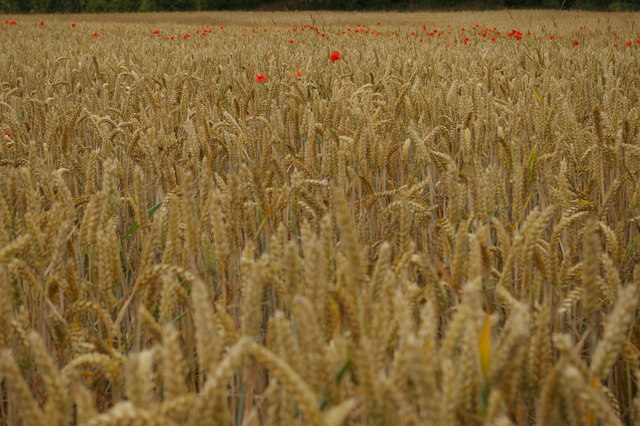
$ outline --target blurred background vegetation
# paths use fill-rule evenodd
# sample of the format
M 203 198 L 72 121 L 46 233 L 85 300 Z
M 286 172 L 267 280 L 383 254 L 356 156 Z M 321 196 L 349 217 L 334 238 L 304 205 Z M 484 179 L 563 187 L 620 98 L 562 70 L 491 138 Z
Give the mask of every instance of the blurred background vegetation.
M 0 11 L 7 12 L 37 13 L 48 12 L 127 12 L 213 10 L 309 10 L 313 9 L 336 10 L 463 10 L 487 10 L 509 8 L 538 8 L 600 10 L 616 12 L 640 10 L 640 0 L 467 0 L 0 0 Z

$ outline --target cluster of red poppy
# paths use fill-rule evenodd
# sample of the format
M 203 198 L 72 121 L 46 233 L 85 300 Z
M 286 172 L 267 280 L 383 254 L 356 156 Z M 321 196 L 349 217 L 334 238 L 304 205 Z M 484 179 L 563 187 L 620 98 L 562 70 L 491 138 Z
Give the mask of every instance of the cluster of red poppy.
M 507 33 L 507 37 L 511 38 L 512 36 L 516 41 L 522 40 L 523 34 L 523 33 L 514 29 L 512 29 L 512 30 L 508 35 Z
M 500 38 L 521 41 L 526 36 L 532 36 L 530 31 L 524 32 L 513 28 L 509 33 L 503 34 L 495 28 L 483 27 L 477 23 L 470 28 L 460 27 L 456 28 L 452 25 L 430 28 L 425 25 L 413 24 L 414 29 L 403 36 L 408 37 L 416 37 L 417 41 L 424 43 L 428 40 L 421 34 L 420 27 L 426 36 L 434 38 L 444 37 L 449 45 L 457 43 L 467 45 L 475 39 L 490 41 L 494 43 Z M 346 28 L 336 31 L 333 35 L 343 35 L 350 38 L 358 36 L 381 36 L 400 37 L 404 35 L 397 31 L 390 31 L 382 32 L 369 25 L 348 23 Z M 273 33 L 293 32 L 291 33 L 310 31 L 322 38 L 327 38 L 330 34 L 325 33 L 313 25 L 303 25 L 299 27 L 290 27 L 286 29 L 272 27 L 268 28 L 240 28 L 244 32 L 250 32 L 254 34 L 274 32 Z M 218 29 L 223 31 L 225 27 L 221 25 L 214 28 L 207 25 L 203 28 L 195 30 L 195 34 L 206 36 Z M 189 32 L 181 35 L 165 36 L 163 40 L 175 40 L 179 38 L 186 40 L 193 37 Z M 634 41 L 630 40 L 623 42 L 625 46 L 629 47 L 640 43 L 640 39 Z M 579 39 L 569 42 L 574 46 L 579 46 L 585 41 L 589 41 L 588 36 L 584 41 Z M 4 25 L 18 25 L 16 20 L 4 19 Z M 45 27 L 45 21 L 33 22 L 34 26 Z M 292 38 L 284 38 L 285 41 L 292 45 L 298 43 Z M 551 35 L 547 38 L 551 41 L 560 40 L 556 35 Z M 154 29 L 150 31 L 154 35 L 161 35 L 160 29 Z M 341 58 L 333 55 L 328 59 L 333 62 Z M 97 31 L 91 34 L 94 37 L 99 37 L 101 33 Z M 274 35 L 272 40 L 278 40 L 280 36 Z M 76 23 L 70 23 L 71 28 L 76 28 Z M 585 30 L 586 26 L 579 26 L 580 31 Z M 618 43 L 613 43 L 613 47 L 618 47 Z M 380 26 L 381 22 L 377 22 L 375 26 Z M 106 34 L 103 38 L 110 38 Z M 0 30 L 5 30 L 3 26 Z
M 322 32 L 317 28 L 311 25 L 303 25 L 301 31 L 303 31 L 306 29 L 310 30 L 314 32 L 319 36 L 323 38 L 327 37 L 325 36 L 327 35 L 323 32 Z
M 362 24 L 356 24 L 355 26 L 356 28 L 352 30 L 353 24 L 348 22 L 348 28 L 339 33 L 343 35 L 347 35 L 349 38 L 353 38 L 355 34 L 356 35 L 371 35 L 378 36 L 384 34 L 382 33 Z M 379 21 L 376 25 L 380 25 Z

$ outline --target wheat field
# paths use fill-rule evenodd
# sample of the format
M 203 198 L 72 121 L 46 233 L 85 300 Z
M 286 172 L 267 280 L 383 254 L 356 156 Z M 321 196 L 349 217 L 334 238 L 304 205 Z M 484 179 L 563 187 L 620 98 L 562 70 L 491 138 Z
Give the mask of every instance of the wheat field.
M 640 15 L 570 12 L 506 11 L 485 13 L 212 13 L 109 15 L 1 16 L 0 26 L 0 424 L 5 425 L 577 425 L 640 424 L 640 330 L 636 325 L 640 280 Z

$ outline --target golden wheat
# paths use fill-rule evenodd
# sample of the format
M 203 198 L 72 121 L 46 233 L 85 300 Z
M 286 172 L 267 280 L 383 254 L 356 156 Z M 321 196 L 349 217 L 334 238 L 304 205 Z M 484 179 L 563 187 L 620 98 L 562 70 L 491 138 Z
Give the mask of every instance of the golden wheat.
M 640 284 L 640 63 L 634 14 L 524 12 L 379 14 L 228 13 L 18 17 L 19 25 L 0 25 L 0 425 L 245 424 L 381 425 L 462 424 L 624 424 L 640 420 L 640 330 L 635 326 Z M 340 50 L 340 60 L 329 62 L 331 51 Z

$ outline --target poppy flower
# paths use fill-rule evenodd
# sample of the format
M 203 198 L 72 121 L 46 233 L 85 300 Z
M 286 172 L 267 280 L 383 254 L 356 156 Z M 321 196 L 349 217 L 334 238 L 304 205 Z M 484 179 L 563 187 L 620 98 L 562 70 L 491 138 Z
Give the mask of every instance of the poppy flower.
M 260 73 L 255 74 L 255 83 L 262 83 L 267 81 L 268 79 L 264 72 L 260 72 Z
M 183 39 L 187 39 L 191 37 L 191 35 L 187 33 L 188 34 L 184 34 Z
M 40 21 L 39 24 L 39 26 L 43 26 L 46 24 L 42 21 Z
M 573 45 L 576 46 L 577 46 L 581 43 L 578 41 L 573 41 Z
M 301 77 L 302 77 L 301 71 L 297 70 L 293 72 L 293 75 L 300 78 Z
M 160 30 L 155 30 L 151 32 L 155 35 L 160 34 Z
M 5 131 L 4 134 L 5 136 L 10 138 L 11 136 L 8 131 Z
M 99 37 L 99 33 L 97 32 L 95 32 L 91 35 L 93 35 L 93 37 Z
M 288 42 L 291 44 L 295 43 L 294 42 L 294 40 L 290 39 Z
M 640 44 L 640 39 L 637 39 L 636 42 L 636 44 Z
M 630 41 L 628 41 L 626 42 L 625 43 L 626 46 L 631 46 L 632 44 L 632 42 Z
M 334 62 L 342 59 L 341 56 L 340 52 L 338 50 L 334 50 L 328 58 L 330 62 Z
M 73 22 L 71 25 L 71 28 L 75 28 L 76 26 L 75 22 L 74 24 Z

